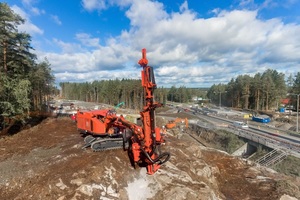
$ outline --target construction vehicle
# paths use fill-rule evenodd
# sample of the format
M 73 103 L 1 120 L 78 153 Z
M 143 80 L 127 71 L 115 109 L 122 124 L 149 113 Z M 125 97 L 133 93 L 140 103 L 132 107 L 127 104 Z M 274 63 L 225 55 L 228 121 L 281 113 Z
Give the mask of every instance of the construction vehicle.
M 161 153 L 161 145 L 165 143 L 161 130 L 155 124 L 155 108 L 162 106 L 160 103 L 154 101 L 154 90 L 158 86 L 156 86 L 153 68 L 148 65 L 148 61 L 146 57 L 146 49 L 142 49 L 142 58 L 138 62 L 142 68 L 141 75 L 141 82 L 144 89 L 144 104 L 143 109 L 140 113 L 140 118 L 142 122 L 140 126 L 125 119 L 122 115 L 118 116 L 115 110 L 108 110 L 78 111 L 77 114 L 77 127 L 80 133 L 85 136 L 84 140 L 85 144 L 83 148 L 91 147 L 92 150 L 99 151 L 121 148 L 128 151 L 128 154 L 132 163 L 147 167 L 147 173 L 151 175 L 155 173 L 160 167 L 163 164 L 168 161 L 170 157 L 170 153 L 168 152 Z
M 179 124 L 182 123 L 180 124 L 185 124 L 185 127 L 188 128 L 188 120 L 187 118 L 183 119 L 179 118 L 175 118 L 177 119 L 172 120 L 167 123 L 165 127 L 168 129 L 171 129 L 175 127 Z
M 116 109 L 123 105 L 125 105 L 125 102 L 121 102 L 115 106 L 114 109 Z

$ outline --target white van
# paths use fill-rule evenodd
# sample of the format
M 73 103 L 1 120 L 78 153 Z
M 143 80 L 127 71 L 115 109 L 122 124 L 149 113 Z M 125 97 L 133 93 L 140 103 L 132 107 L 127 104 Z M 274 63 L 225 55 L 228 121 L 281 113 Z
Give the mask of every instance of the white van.
M 241 128 L 248 128 L 248 125 L 246 123 L 238 121 L 234 121 L 233 124 L 234 127 Z

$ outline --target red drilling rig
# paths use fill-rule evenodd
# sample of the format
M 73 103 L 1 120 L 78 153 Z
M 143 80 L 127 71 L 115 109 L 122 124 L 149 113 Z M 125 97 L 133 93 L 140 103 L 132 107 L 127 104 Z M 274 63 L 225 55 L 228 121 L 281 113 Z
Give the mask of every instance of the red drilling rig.
M 143 109 L 140 113 L 142 123 L 142 127 L 125 119 L 122 115 L 118 117 L 114 110 L 104 110 L 82 111 L 78 111 L 76 117 L 78 130 L 86 137 L 84 139 L 85 143 L 84 148 L 90 147 L 95 151 L 107 150 L 111 149 L 122 148 L 127 151 L 132 163 L 136 163 L 141 166 L 146 166 L 148 175 L 154 174 L 159 169 L 161 165 L 168 161 L 170 157 L 170 153 L 167 152 L 161 153 L 161 146 L 165 141 L 161 134 L 161 130 L 155 124 L 155 109 L 163 105 L 154 101 L 154 91 L 157 87 L 155 81 L 154 73 L 152 67 L 148 66 L 148 61 L 146 57 L 146 49 L 142 49 L 142 57 L 138 62 L 142 68 L 141 75 L 141 82 L 144 89 L 144 104 Z

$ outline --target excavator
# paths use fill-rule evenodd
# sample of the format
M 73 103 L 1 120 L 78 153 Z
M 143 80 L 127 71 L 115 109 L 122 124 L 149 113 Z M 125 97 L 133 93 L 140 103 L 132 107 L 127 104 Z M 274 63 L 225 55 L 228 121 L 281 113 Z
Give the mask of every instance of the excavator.
M 130 159 L 134 165 L 137 164 L 140 166 L 146 166 L 147 170 L 147 174 L 152 175 L 165 163 L 170 159 L 170 152 L 161 152 L 161 147 L 165 142 L 164 138 L 161 132 L 160 128 L 156 127 L 155 120 L 155 109 L 163 105 L 154 101 L 154 91 L 157 86 L 155 80 L 153 69 L 152 67 L 148 66 L 148 61 L 146 57 L 146 49 L 142 49 L 142 57 L 138 63 L 142 67 L 141 76 L 141 83 L 144 90 L 144 104 L 143 109 L 140 113 L 141 125 L 138 125 L 127 120 L 121 115 L 117 115 L 116 111 L 107 109 L 105 110 L 78 110 L 76 118 L 78 131 L 83 135 L 85 144 L 83 148 L 91 147 L 92 151 L 101 151 L 120 148 L 127 150 Z
M 171 129 L 175 127 L 179 124 L 182 123 L 182 124 L 184 123 L 186 128 L 188 128 L 188 120 L 187 118 L 183 119 L 179 118 L 175 118 L 175 119 L 168 122 L 165 127 L 168 129 Z
M 125 103 L 126 102 L 121 102 L 115 106 L 114 109 L 118 109 L 119 107 L 123 105 L 124 107 Z

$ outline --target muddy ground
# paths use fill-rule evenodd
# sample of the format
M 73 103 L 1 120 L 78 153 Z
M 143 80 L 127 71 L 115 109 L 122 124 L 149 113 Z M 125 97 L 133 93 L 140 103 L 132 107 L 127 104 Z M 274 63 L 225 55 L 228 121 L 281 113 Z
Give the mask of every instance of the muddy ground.
M 131 165 L 126 152 L 121 149 L 101 152 L 94 152 L 89 149 L 82 150 L 83 139 L 77 131 L 76 124 L 67 117 L 60 118 L 48 118 L 38 125 L 14 135 L 0 139 L 0 199 L 39 199 L 48 200 L 57 199 L 61 200 L 76 199 L 126 199 L 134 200 L 155 199 L 193 199 L 201 199 L 205 200 L 212 199 L 236 200 L 249 199 L 269 200 L 282 199 L 300 199 L 300 180 L 296 178 L 282 175 L 268 169 L 259 167 L 248 161 L 233 157 L 223 152 L 201 146 L 185 133 L 175 137 L 169 134 L 163 150 L 171 153 L 172 157 L 158 172 L 151 176 L 146 174 L 145 168 L 138 168 L 134 169 Z

